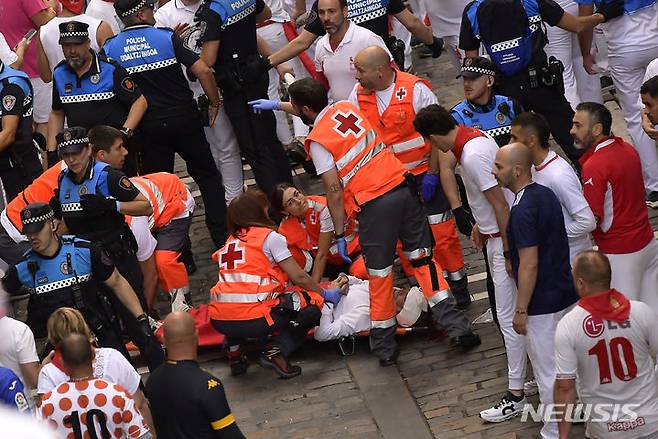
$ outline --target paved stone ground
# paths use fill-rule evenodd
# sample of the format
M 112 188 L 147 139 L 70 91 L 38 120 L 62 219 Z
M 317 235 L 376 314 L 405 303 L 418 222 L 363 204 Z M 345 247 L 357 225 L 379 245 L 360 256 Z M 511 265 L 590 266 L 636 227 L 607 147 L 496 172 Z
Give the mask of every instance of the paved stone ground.
M 253 365 L 245 376 L 235 378 L 230 376 L 228 366 L 219 348 L 204 350 L 199 357 L 203 367 L 221 378 L 241 429 L 250 438 L 321 438 L 348 437 L 371 438 L 538 438 L 539 425 L 531 422 L 522 423 L 517 419 L 502 424 L 485 424 L 480 419 L 477 412 L 495 403 L 506 390 L 506 358 L 501 338 L 492 322 L 475 327 L 484 342 L 478 349 L 465 353 L 450 347 L 446 340 L 427 333 L 400 337 L 401 354 L 398 367 L 379 368 L 375 358 L 369 355 L 366 338 L 358 340 L 356 352 L 352 357 L 341 357 L 333 343 L 321 344 L 309 341 L 291 360 L 303 368 L 302 376 L 288 381 L 278 380 L 272 372 Z M 199 192 L 179 161 L 177 171 L 191 187 L 199 205 L 192 224 L 191 234 L 198 271 L 190 279 L 195 304 L 207 302 L 210 288 L 217 280 L 217 267 L 209 258 L 214 249 L 205 225 Z M 430 59 L 416 59 L 416 73 L 430 80 L 441 103 L 451 106 L 461 100 L 462 89 L 445 55 L 437 61 Z M 462 237 L 470 290 L 477 299 L 467 313 L 472 320 L 488 308 L 484 283 L 482 256 Z M 318 179 L 309 179 L 300 168 L 295 181 L 308 192 L 319 193 L 321 186 Z M 615 132 L 628 138 L 619 109 L 614 102 L 609 102 L 615 118 Z M 583 428 L 577 428 L 572 437 L 583 437 Z M 658 224 L 657 213 L 651 212 L 653 225 Z M 166 308 L 166 302 L 160 301 L 161 310 Z M 253 183 L 247 170 L 247 183 Z M 25 318 L 24 313 L 19 312 L 18 317 Z M 536 403 L 536 397 L 529 400 Z

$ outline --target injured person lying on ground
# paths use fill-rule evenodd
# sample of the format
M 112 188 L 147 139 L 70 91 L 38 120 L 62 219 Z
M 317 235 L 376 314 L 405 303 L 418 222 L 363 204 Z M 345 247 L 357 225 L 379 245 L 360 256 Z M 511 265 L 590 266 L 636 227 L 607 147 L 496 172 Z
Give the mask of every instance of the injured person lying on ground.
M 368 282 L 352 276 L 343 275 L 349 280 L 349 292 L 335 305 L 330 305 L 323 307 L 319 325 L 315 328 L 314 337 L 317 341 L 328 341 L 356 335 L 362 332 L 370 330 L 371 323 L 370 316 L 370 299 L 368 287 Z M 429 310 L 427 300 L 418 286 L 408 290 L 395 288 L 395 300 L 397 312 L 396 318 L 399 326 L 406 328 L 413 326 L 422 319 L 422 313 Z

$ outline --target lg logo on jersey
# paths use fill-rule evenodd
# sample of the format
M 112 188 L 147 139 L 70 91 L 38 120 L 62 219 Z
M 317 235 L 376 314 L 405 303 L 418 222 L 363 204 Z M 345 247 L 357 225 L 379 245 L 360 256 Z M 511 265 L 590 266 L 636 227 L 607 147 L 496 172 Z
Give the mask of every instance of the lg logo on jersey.
M 596 338 L 602 335 L 606 326 L 609 330 L 622 329 L 627 329 L 631 327 L 630 320 L 627 320 L 621 323 L 617 323 L 609 321 L 605 321 L 596 318 L 589 314 L 583 321 L 582 328 L 586 335 L 591 338 Z

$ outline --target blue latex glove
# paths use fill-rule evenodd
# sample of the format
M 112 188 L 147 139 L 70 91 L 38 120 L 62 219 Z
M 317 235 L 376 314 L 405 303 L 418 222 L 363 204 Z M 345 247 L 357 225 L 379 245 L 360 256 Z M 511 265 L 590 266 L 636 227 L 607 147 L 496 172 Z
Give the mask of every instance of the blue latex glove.
M 281 102 L 279 101 L 264 99 L 259 99 L 248 102 L 248 103 L 252 108 L 254 112 L 258 114 L 262 111 L 266 111 L 279 110 L 281 109 Z
M 347 250 L 347 243 L 344 237 L 338 237 L 340 238 L 336 238 L 336 242 L 338 253 L 342 259 L 345 263 L 350 264 L 352 263 L 352 260 L 349 258 Z
M 423 177 L 421 187 L 421 194 L 424 202 L 429 202 L 435 197 L 437 188 L 439 184 L 439 175 L 426 173 Z
M 322 295 L 325 301 L 328 302 L 332 303 L 334 306 L 338 304 L 342 297 L 341 291 L 338 289 L 323 289 L 323 293 Z

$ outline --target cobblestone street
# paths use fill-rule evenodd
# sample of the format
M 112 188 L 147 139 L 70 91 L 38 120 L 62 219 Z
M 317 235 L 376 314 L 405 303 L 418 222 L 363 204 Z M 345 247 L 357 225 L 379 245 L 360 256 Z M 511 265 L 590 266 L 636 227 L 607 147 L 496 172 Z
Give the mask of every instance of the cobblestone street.
M 466 353 L 450 347 L 447 341 L 426 333 L 399 337 L 401 353 L 398 367 L 380 368 L 375 357 L 368 354 L 368 339 L 359 339 L 354 356 L 341 357 L 335 344 L 310 342 L 291 359 L 303 369 L 303 376 L 287 381 L 276 379 L 274 372 L 252 365 L 247 374 L 236 378 L 230 376 L 228 365 L 219 349 L 205 349 L 201 355 L 202 366 L 222 379 L 239 425 L 248 438 L 313 438 L 346 437 L 399 439 L 404 438 L 537 438 L 540 425 L 530 421 L 522 423 L 519 418 L 499 424 L 485 424 L 478 416 L 479 411 L 489 407 L 501 397 L 507 386 L 506 356 L 501 338 L 493 322 L 475 326 L 483 341 L 479 348 Z M 192 227 L 192 241 L 198 272 L 191 278 L 195 304 L 207 302 L 209 288 L 217 281 L 216 266 L 211 260 L 212 244 L 203 220 L 203 208 L 198 206 Z M 441 103 L 449 108 L 462 99 L 461 81 L 456 78 L 445 53 L 439 60 L 417 59 L 415 72 L 430 80 Z M 467 313 L 472 320 L 488 309 L 485 290 L 483 256 L 462 238 L 469 277 L 469 287 L 476 300 Z M 615 134 L 628 138 L 618 106 L 612 101 L 607 103 L 615 118 Z M 303 175 L 296 178 L 300 185 L 310 192 L 319 192 L 320 182 Z M 577 427 L 571 437 L 583 437 L 583 427 Z M 187 176 L 185 181 L 193 187 L 191 179 Z M 537 404 L 536 396 L 529 401 Z M 193 193 L 200 201 L 199 192 Z

